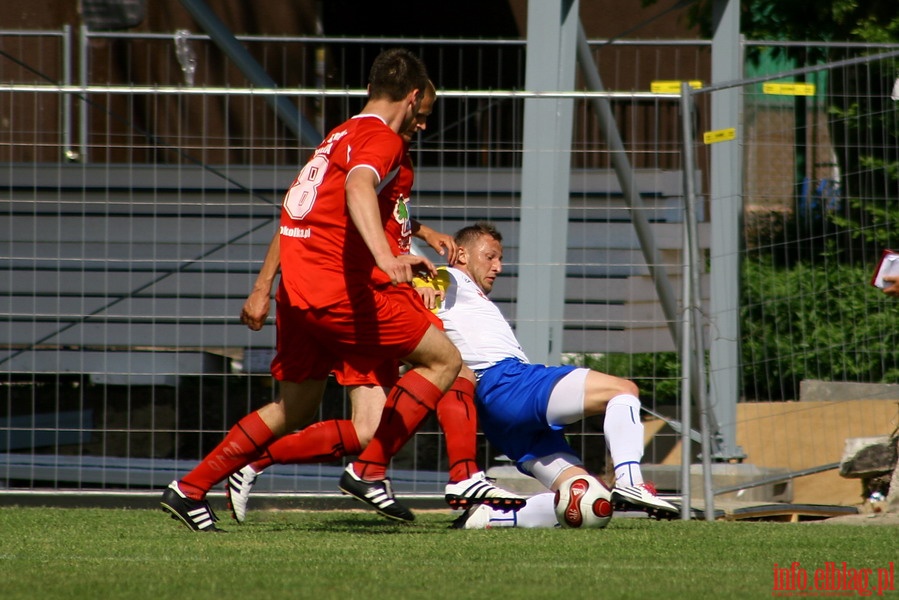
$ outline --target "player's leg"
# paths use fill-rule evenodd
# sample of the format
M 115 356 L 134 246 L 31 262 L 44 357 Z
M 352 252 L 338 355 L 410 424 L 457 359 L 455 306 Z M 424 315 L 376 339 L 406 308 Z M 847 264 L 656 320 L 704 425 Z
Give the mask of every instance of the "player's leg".
M 226 494 L 232 518 L 241 524 L 245 521 L 250 493 L 264 470 L 273 464 L 303 464 L 332 462 L 345 457 L 359 454 L 375 433 L 386 398 L 386 391 L 379 385 L 353 385 L 346 388 L 351 402 L 352 419 L 333 419 L 315 423 L 301 430 L 284 436 L 270 444 L 259 459 L 234 472 L 227 479 Z
M 643 483 L 640 463 L 643 453 L 643 426 L 640 417 L 640 405 L 637 386 L 628 380 L 586 369 L 576 369 L 558 381 L 552 390 L 547 406 L 547 421 L 552 424 L 567 425 L 581 420 L 585 417 L 604 414 L 604 431 L 614 465 L 617 480 L 627 485 L 638 485 Z
M 243 418 L 234 425 L 219 445 L 212 451 L 189 473 L 180 480 L 173 481 L 163 494 L 161 506 L 194 531 L 217 531 L 214 524 L 217 519 L 205 499 L 206 495 L 211 488 L 236 470 L 259 457 L 269 444 L 287 431 L 303 426 L 313 418 L 320 402 L 325 386 L 326 380 L 308 380 L 301 383 L 282 382 L 280 398 Z
M 401 377 L 389 394 L 378 427 L 372 440 L 355 462 L 348 466 L 340 482 L 341 490 L 370 505 L 383 515 L 395 520 L 412 521 L 414 517 L 411 512 L 396 501 L 386 476 L 387 467 L 391 459 L 415 433 L 456 379 L 461 367 L 461 358 L 458 351 L 442 331 L 428 323 L 427 329 L 415 348 L 405 359 L 415 366 Z
M 555 527 L 557 523 L 554 500 L 555 492 L 567 481 L 576 477 L 593 477 L 583 466 L 582 461 L 576 456 L 559 431 L 552 431 L 541 437 L 535 450 L 539 453 L 546 451 L 550 452 L 538 458 L 530 458 L 520 463 L 520 469 L 542 483 L 552 493 L 538 494 L 528 499 L 524 507 L 519 510 L 517 515 L 510 513 L 505 515 L 496 509 L 492 509 L 476 507 L 467 511 L 453 523 L 452 528 L 475 529 L 512 526 L 521 527 Z
M 547 492 L 528 497 L 525 505 L 517 511 L 506 511 L 485 504 L 473 506 L 467 510 L 454 521 L 450 528 L 463 529 L 487 529 L 503 527 L 534 528 L 553 528 L 558 526 L 557 518 L 555 513 L 554 494 Z
M 349 455 L 356 455 L 365 447 L 377 428 L 386 398 L 385 389 L 378 385 L 356 385 L 346 388 L 351 404 L 351 419 L 335 419 L 314 423 L 303 429 L 280 438 L 268 447 L 263 457 L 251 464 L 257 473 L 274 464 L 302 464 L 334 461 Z
M 351 467 L 357 477 L 371 482 L 385 479 L 387 466 L 390 460 L 414 434 L 454 382 L 461 366 L 459 353 L 442 331 L 430 326 L 413 353 L 409 355 L 409 361 L 416 366 L 401 377 L 389 394 L 378 427 L 372 440 Z
M 432 315 L 410 287 L 396 286 L 372 291 L 365 304 L 354 303 L 344 320 L 350 325 L 352 335 L 341 340 L 342 348 L 341 357 L 358 365 L 373 358 L 401 359 L 412 367 L 397 383 L 389 394 L 375 436 L 356 461 L 348 466 L 338 484 L 341 490 L 364 502 L 388 518 L 406 521 L 415 519 L 411 512 L 396 501 L 386 475 L 387 466 L 394 455 L 414 434 L 458 376 L 462 364 L 459 352 L 442 331 L 431 322 Z M 342 318 L 332 312 L 324 318 Z
M 460 376 L 453 384 L 450 389 L 437 403 L 436 413 L 439 424 L 444 433 L 449 464 L 449 482 L 465 481 L 479 471 L 476 459 L 477 431 L 477 416 L 474 401 L 475 386 L 473 373 L 464 366 L 463 368 L 471 378 Z
M 640 465 L 644 450 L 644 429 L 641 418 L 637 386 L 631 381 L 592 370 L 578 369 L 559 381 L 551 394 L 547 409 L 547 417 L 551 423 L 566 424 L 575 422 L 585 416 L 604 414 L 603 428 L 607 446 L 612 459 L 616 480 L 612 495 L 619 508 L 626 508 L 625 504 L 635 505 L 657 517 L 665 516 L 670 517 L 677 514 L 677 508 L 658 497 L 654 487 L 644 481 Z
M 475 386 L 475 377 L 471 370 L 463 365 L 462 372 L 448 392 L 437 402 L 436 412 L 439 424 L 444 433 L 449 464 L 449 481 L 445 488 L 445 499 L 452 508 L 466 509 L 473 505 L 484 504 L 500 507 L 504 510 L 514 510 L 522 507 L 525 502 L 524 498 L 495 486 L 477 464 L 477 414 L 474 402 Z
M 230 475 L 226 487 L 226 493 L 232 518 L 241 523 L 245 520 L 249 495 L 263 470 L 273 464 L 303 464 L 334 461 L 349 455 L 357 455 L 367 445 L 377 428 L 386 398 L 386 388 L 392 387 L 398 378 L 399 361 L 382 361 L 373 368 L 365 366 L 361 369 L 345 361 L 339 361 L 334 367 L 332 372 L 338 383 L 345 386 L 351 403 L 351 419 L 335 419 L 313 424 L 302 430 L 285 436 L 271 444 L 261 458 Z

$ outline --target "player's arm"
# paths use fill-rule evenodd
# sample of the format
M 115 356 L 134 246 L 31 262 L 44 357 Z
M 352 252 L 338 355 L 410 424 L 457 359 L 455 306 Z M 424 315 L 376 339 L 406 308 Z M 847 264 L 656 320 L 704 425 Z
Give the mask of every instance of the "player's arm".
M 413 255 L 402 255 L 398 257 L 393 255 L 384 234 L 384 226 L 381 220 L 376 191 L 378 176 L 371 168 L 357 167 L 348 174 L 345 186 L 347 208 L 350 217 L 375 260 L 378 267 L 388 275 L 393 283 L 411 282 L 414 274 L 420 270 L 432 275 L 436 273 L 434 266 L 427 258 Z
M 250 294 L 244 303 L 240 318 L 250 329 L 257 331 L 262 328 L 269 313 L 271 293 L 275 279 L 280 269 L 280 232 L 276 231 L 270 244 L 264 260 Z
M 455 262 L 458 249 L 454 239 L 452 236 L 438 232 L 412 218 L 411 225 L 412 235 L 420 239 L 426 243 L 439 254 L 446 257 L 448 264 L 452 266 Z

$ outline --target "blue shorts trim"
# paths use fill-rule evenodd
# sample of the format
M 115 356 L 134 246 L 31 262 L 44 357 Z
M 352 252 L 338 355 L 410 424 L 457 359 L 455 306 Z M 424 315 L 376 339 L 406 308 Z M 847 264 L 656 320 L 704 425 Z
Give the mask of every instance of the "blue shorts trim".
M 558 381 L 577 367 L 571 366 L 549 366 L 524 363 L 510 357 L 479 373 L 476 396 L 480 425 L 490 443 L 498 447 L 511 459 L 519 463 L 558 452 L 566 452 L 578 456 L 565 440 L 561 427 L 550 425 L 546 419 L 546 409 L 551 392 Z

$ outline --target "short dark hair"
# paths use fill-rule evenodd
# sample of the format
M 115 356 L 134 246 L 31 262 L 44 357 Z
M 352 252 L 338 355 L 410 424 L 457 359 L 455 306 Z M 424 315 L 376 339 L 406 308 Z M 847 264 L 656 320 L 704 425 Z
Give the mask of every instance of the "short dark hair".
M 475 241 L 480 237 L 485 235 L 491 237 L 498 242 L 502 242 L 502 235 L 496 227 L 491 223 L 487 221 L 480 221 L 472 225 L 467 226 L 459 230 L 455 233 L 454 240 L 459 247 Z
M 369 76 L 370 98 L 388 98 L 392 101 L 400 101 L 412 91 L 416 89 L 420 90 L 423 96 L 429 82 L 429 77 L 425 66 L 421 59 L 407 49 L 401 48 L 393 48 L 381 52 L 376 58 L 371 68 Z

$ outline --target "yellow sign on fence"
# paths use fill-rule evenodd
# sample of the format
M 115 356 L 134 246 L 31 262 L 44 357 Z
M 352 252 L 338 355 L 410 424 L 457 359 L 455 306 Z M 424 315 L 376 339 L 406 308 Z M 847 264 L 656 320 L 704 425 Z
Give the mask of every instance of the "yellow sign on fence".
M 681 89 L 682 81 L 653 81 L 651 84 L 651 93 L 679 93 Z M 687 82 L 691 88 L 698 89 L 702 87 L 702 82 L 697 80 L 692 80 Z
M 736 138 L 736 128 L 728 128 L 719 130 L 705 132 L 703 135 L 703 140 L 705 144 L 709 144 L 732 140 Z
M 803 83 L 769 83 L 763 83 L 763 93 L 771 95 L 813 96 L 815 93 L 815 84 Z

